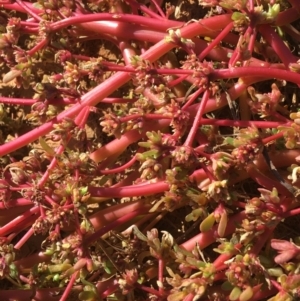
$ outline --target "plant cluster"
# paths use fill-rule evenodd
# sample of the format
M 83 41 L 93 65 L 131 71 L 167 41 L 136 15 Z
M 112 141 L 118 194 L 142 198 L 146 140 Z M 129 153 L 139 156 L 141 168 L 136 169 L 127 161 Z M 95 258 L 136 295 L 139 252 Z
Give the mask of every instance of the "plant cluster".
M 299 195 L 300 183 L 300 113 L 298 104 L 300 79 L 300 1 L 293 0 L 199 0 L 199 3 L 125 0 L 54 0 L 46 1 L 0 0 L 0 68 L 2 75 L 0 103 L 0 300 L 71 300 L 236 301 L 293 301 L 300 297 L 300 234 L 277 235 L 284 224 L 300 215 Z M 198 11 L 194 16 L 190 14 L 192 5 Z

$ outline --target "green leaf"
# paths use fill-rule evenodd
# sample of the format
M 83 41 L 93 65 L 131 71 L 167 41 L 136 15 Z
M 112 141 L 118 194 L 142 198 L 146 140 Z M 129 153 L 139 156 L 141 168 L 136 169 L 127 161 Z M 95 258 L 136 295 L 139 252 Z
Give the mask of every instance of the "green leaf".
M 241 292 L 240 288 L 236 287 L 234 287 L 231 292 L 229 296 L 229 300 L 232 301 L 238 300 L 241 294 Z
M 15 264 L 13 263 L 12 262 L 9 266 L 9 276 L 14 279 L 17 279 L 19 274 L 18 275 L 18 270 Z
M 234 12 L 232 15 L 231 19 L 234 21 L 242 20 L 245 19 L 246 16 L 242 13 L 238 12 Z
M 213 213 L 212 213 L 203 220 L 200 225 L 200 231 L 202 232 L 206 232 L 210 230 L 213 226 L 215 222 L 215 218 Z
M 230 137 L 227 137 L 225 138 L 223 143 L 226 144 L 233 146 L 234 146 L 235 142 L 234 144 L 234 138 Z
M 46 152 L 47 153 L 52 156 L 55 156 L 56 153 L 55 152 L 47 143 L 41 136 L 39 139 L 39 142 L 41 146 Z

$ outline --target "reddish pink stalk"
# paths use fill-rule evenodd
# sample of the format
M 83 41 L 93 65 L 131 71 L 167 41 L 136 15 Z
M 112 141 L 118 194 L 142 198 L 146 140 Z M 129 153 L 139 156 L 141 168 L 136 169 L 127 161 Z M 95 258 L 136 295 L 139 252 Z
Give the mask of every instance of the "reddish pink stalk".
M 14 246 L 15 249 L 20 249 L 28 240 L 34 233 L 33 229 L 31 227 L 26 233 Z
M 208 55 L 210 51 L 220 43 L 226 37 L 233 27 L 233 22 L 232 22 L 228 24 L 214 40 L 210 43 L 208 47 L 207 47 L 200 53 L 198 57 L 201 62 L 207 55 Z
M 16 0 L 16 1 L 21 8 L 35 19 L 38 21 L 40 21 L 43 19 L 35 13 L 34 10 L 31 9 L 31 5 L 29 5 L 24 1 L 20 0 Z
M 293 63 L 297 62 L 297 58 L 295 57 L 284 43 L 282 39 L 279 36 L 269 24 L 263 24 L 265 25 L 260 25 L 258 28 L 259 32 L 263 35 L 264 38 L 268 43 L 274 50 L 286 67 L 291 63 Z
M 100 14 L 95 14 L 79 15 L 65 19 L 52 23 L 50 27 L 52 31 L 57 31 L 68 26 L 78 24 L 87 23 L 94 24 L 90 22 L 103 21 L 114 21 L 115 24 L 123 25 L 130 24 L 138 24 L 138 27 L 144 26 L 148 26 L 153 30 L 165 31 L 169 28 L 182 26 L 182 22 L 174 21 L 166 19 L 154 20 L 150 18 L 136 15 L 116 13 L 98 13 Z M 129 29 L 128 33 L 131 31 Z M 134 27 L 131 28 L 134 29 Z
M 55 157 L 53 157 L 47 169 L 43 175 L 42 177 L 37 184 L 38 187 L 43 187 L 48 179 L 50 175 L 51 170 L 56 166 L 57 162 L 57 158 Z M 62 154 L 65 148 L 63 145 L 60 145 L 56 151 L 56 155 L 58 155 Z
M 0 236 L 4 236 L 8 234 L 14 227 L 26 220 L 29 217 L 39 212 L 39 207 L 36 206 L 28 210 L 24 213 L 15 218 L 5 225 L 0 228 Z
M 199 95 L 205 91 L 206 90 L 202 87 L 201 87 L 194 93 L 193 93 L 186 103 L 182 106 L 182 110 L 186 110 L 199 96 Z
M 125 133 L 118 139 L 116 139 L 108 143 L 107 144 L 91 154 L 90 157 L 93 160 L 98 163 L 99 162 L 105 159 L 113 154 L 121 152 L 126 149 L 129 145 L 137 141 L 146 135 L 146 132 L 150 130 L 156 130 L 161 129 L 169 125 L 170 121 L 168 120 L 162 120 L 155 123 L 147 123 L 143 126 L 142 130 L 132 130 Z
M 254 126 L 258 128 L 276 128 L 279 126 L 283 126 L 284 124 L 283 122 L 271 121 L 258 121 L 244 120 L 216 119 L 210 119 L 202 118 L 201 120 L 201 124 L 204 125 L 228 126 L 233 127 L 250 127 Z M 267 140 L 268 138 L 271 139 L 270 137 L 274 137 L 272 138 L 273 141 L 275 135 L 272 135 L 272 136 L 265 138 L 264 137 L 264 142 L 266 145 L 265 139 Z M 278 134 L 278 138 L 282 137 L 282 133 L 281 132 L 279 136 Z
M 192 146 L 196 133 L 200 123 L 201 123 L 201 119 L 208 100 L 210 95 L 210 93 L 209 89 L 206 89 L 204 92 L 201 102 L 196 115 L 194 119 L 193 124 L 191 128 L 187 138 L 184 144 L 186 146 Z
M 73 286 L 78 275 L 79 271 L 76 271 L 71 277 L 67 285 L 67 286 L 64 291 L 62 296 L 60 297 L 59 301 L 66 301 L 71 292 Z
M 110 174 L 119 173 L 124 171 L 132 166 L 136 161 L 136 156 L 135 156 L 131 159 L 125 164 L 117 168 L 106 170 L 101 170 L 100 172 L 103 174 Z
M 143 196 L 150 195 L 163 192 L 169 189 L 169 184 L 163 181 L 160 181 L 152 184 L 140 185 L 135 185 L 112 188 L 94 187 L 89 187 L 89 191 L 92 196 L 95 197 L 114 197 L 119 198 L 126 197 Z
M 95 241 L 99 237 L 103 236 L 103 235 L 117 227 L 122 225 L 127 222 L 133 219 L 139 215 L 143 214 L 148 212 L 148 209 L 145 207 L 126 214 L 123 216 L 119 218 L 95 232 L 86 238 L 84 240 L 84 245 L 87 245 Z
M 0 202 L 0 210 L 2 209 L 6 210 L 10 208 L 13 208 L 19 206 L 24 206 L 33 205 L 32 201 L 29 200 L 24 198 L 20 198 L 16 199 L 13 199 L 6 203 L 2 202 Z
M 270 178 L 265 175 L 253 164 L 249 165 L 248 164 L 247 172 L 250 177 L 263 187 L 269 190 L 271 190 L 275 187 L 279 193 L 289 197 L 292 197 L 293 195 L 288 189 L 281 184 L 278 180 L 274 180 Z
M 164 258 L 163 260 L 162 258 L 158 260 L 158 280 L 162 285 L 163 283 L 164 277 L 164 273 L 165 267 Z M 159 292 L 162 294 L 164 294 L 164 288 L 160 286 L 159 287 Z
M 226 69 L 214 70 L 209 77 L 212 80 L 223 79 L 243 77 L 253 77 L 253 76 L 265 78 L 265 79 L 272 78 L 276 78 L 289 81 L 300 85 L 300 74 L 290 71 L 280 69 L 270 68 L 247 67 L 235 67 L 237 68 Z
M 26 53 L 30 56 L 33 56 L 34 54 L 40 50 L 41 50 L 48 44 L 49 40 L 50 39 L 46 38 L 41 41 L 30 50 Z

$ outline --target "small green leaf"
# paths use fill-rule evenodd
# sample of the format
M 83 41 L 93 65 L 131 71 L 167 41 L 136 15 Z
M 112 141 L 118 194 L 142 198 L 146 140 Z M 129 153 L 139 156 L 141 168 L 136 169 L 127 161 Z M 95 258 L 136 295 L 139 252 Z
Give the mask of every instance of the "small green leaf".
M 212 213 L 203 220 L 200 225 L 200 231 L 202 232 L 206 232 L 210 230 L 213 226 L 215 222 L 215 218 L 213 213 Z
M 194 210 L 189 214 L 185 217 L 185 220 L 188 222 L 192 221 L 196 221 L 199 217 L 203 215 L 203 210 L 202 208 L 198 208 Z
M 225 138 L 223 143 L 226 144 L 233 146 L 234 146 L 235 142 L 234 144 L 234 138 L 230 137 L 226 137 L 228 138 Z
M 39 139 L 39 142 L 41 146 L 46 152 L 47 153 L 52 156 L 55 156 L 55 152 L 47 143 L 41 136 Z
M 245 19 L 245 15 L 242 13 L 238 12 L 234 12 L 231 17 L 232 20 L 234 21 L 238 21 L 244 19 Z
M 241 294 L 241 292 L 240 288 L 236 287 L 234 287 L 231 292 L 229 296 L 229 300 L 232 301 L 238 300 Z
M 49 265 L 48 268 L 49 272 L 52 273 L 57 273 L 65 271 L 73 267 L 71 266 L 73 265 L 66 263 L 61 263 L 63 264 Z
M 12 262 L 9 266 L 9 276 L 14 279 L 17 279 L 18 277 L 18 270 L 15 264 L 13 263 Z

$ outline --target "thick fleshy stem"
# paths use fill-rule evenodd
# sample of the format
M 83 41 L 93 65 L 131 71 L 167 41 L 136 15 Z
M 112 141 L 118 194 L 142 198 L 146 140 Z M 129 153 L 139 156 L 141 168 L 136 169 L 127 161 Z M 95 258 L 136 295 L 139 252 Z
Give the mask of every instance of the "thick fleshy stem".
M 160 16 L 161 17 L 165 19 L 166 19 L 166 15 L 165 14 L 159 5 L 156 0 L 151 0 L 152 4 L 151 6 L 152 6 L 159 12 Z M 162 2 L 161 0 L 160 2 Z
M 282 126 L 286 124 L 282 122 L 272 121 L 262 121 L 240 120 L 220 119 L 210 119 L 202 118 L 201 120 L 201 124 L 204 125 L 228 126 L 233 127 L 253 127 L 253 126 L 257 128 L 277 128 L 278 126 Z M 275 140 L 277 139 L 273 135 L 268 137 L 265 139 L 269 138 L 270 141 Z M 282 137 L 282 132 L 281 135 L 278 135 L 278 138 Z M 269 137 L 274 137 L 272 138 Z
M 76 271 L 71 277 L 68 283 L 66 288 L 63 293 L 63 294 L 59 300 L 60 301 L 66 301 L 71 292 L 72 288 L 79 273 L 79 271 Z
M 182 106 L 182 110 L 186 110 L 199 96 L 199 95 L 205 91 L 205 88 L 200 87 L 196 92 L 192 94 L 186 103 Z M 188 90 L 187 94 L 189 92 Z
M 285 44 L 282 39 L 274 30 L 269 24 L 265 24 L 258 27 L 258 30 L 262 35 L 264 38 L 268 43 L 275 51 L 278 56 L 287 68 L 288 68 L 289 64 L 292 63 L 296 63 L 297 59 L 291 52 Z
M 90 107 L 88 106 L 84 108 L 78 115 L 74 120 L 74 123 L 79 127 L 83 129 L 86 123 L 90 113 Z
M 19 225 L 19 224 L 24 222 L 28 218 L 38 213 L 39 211 L 39 207 L 36 206 L 36 207 L 31 208 L 8 223 L 0 228 L 0 237 L 7 235 L 11 230 L 15 228 L 15 226 Z
M 274 180 L 268 177 L 264 174 L 253 164 L 248 164 L 247 168 L 246 169 L 249 176 L 253 179 L 260 185 L 265 188 L 269 190 L 271 190 L 275 187 L 279 193 L 293 198 L 293 194 L 284 186 L 277 180 Z
M 161 285 L 163 285 L 163 281 L 164 277 L 163 278 L 164 272 L 165 264 L 163 259 L 161 257 L 158 261 L 158 280 L 160 283 L 159 288 L 159 292 L 162 294 L 164 294 L 164 289 Z
M 63 19 L 51 24 L 50 27 L 51 31 L 57 31 L 69 26 L 79 24 L 90 22 L 103 21 L 116 21 L 122 23 L 127 23 L 131 25 L 136 24 L 149 27 L 153 30 L 166 31 L 168 28 L 181 26 L 183 22 L 174 21 L 165 19 L 163 20 L 156 20 L 146 17 L 136 15 L 126 14 L 97 13 L 99 14 L 94 14 L 80 15 Z M 134 30 L 134 25 L 131 29 Z
M 34 99 L 30 99 L 16 98 L 2 97 L 1 95 L 0 99 L 0 103 L 8 104 L 13 105 L 20 105 L 31 106 L 39 100 Z M 49 104 L 53 105 L 54 106 L 58 106 L 74 104 L 75 102 L 74 100 L 68 99 L 57 99 L 53 100 L 47 100 Z M 114 101 L 117 101 L 117 99 L 113 98 L 110 98 L 103 100 L 103 102 L 107 101 L 107 103 L 110 103 Z M 127 102 L 129 101 L 127 100 L 126 100 Z
M 33 56 L 34 54 L 40 50 L 41 50 L 49 43 L 49 39 L 47 38 L 46 38 L 41 41 L 30 50 L 26 53 L 30 56 Z
M 161 20 L 166 19 L 162 16 L 160 16 L 151 10 L 146 6 L 133 0 L 126 0 L 127 3 L 136 11 L 135 14 L 137 14 L 137 11 L 140 10 L 144 12 L 145 14 L 150 16 L 151 18 Z
M 201 119 L 208 100 L 210 95 L 210 90 L 208 89 L 207 88 L 204 92 L 201 102 L 199 107 L 195 118 L 194 119 L 193 124 L 187 137 L 185 142 L 184 143 L 185 146 L 192 146 L 192 144 L 198 128 L 201 123 Z
M 233 27 L 233 22 L 232 22 L 230 23 L 229 23 L 209 45 L 200 53 L 198 57 L 199 61 L 202 61 L 209 53 L 212 49 L 218 45 L 231 30 Z
M 83 245 L 87 245 L 97 240 L 97 238 L 102 236 L 107 233 L 107 232 L 112 230 L 118 226 L 123 224 L 133 219 L 139 215 L 143 214 L 148 212 L 149 209 L 146 207 L 147 208 L 142 208 L 126 214 L 125 215 L 110 223 L 95 232 L 88 237 L 84 239 Z
M 122 172 L 131 167 L 136 161 L 136 156 L 132 156 L 134 157 L 132 158 L 125 164 L 119 167 L 113 169 L 105 170 L 100 170 L 101 174 L 113 174 Z
M 150 123 L 149 122 L 144 124 L 142 130 L 131 130 L 123 134 L 120 138 L 113 140 L 94 152 L 90 154 L 90 158 L 94 161 L 98 163 L 102 161 L 108 157 L 114 154 L 119 153 L 126 149 L 129 145 L 137 141 L 146 135 L 146 131 L 153 131 L 161 129 L 169 125 L 170 120 L 160 120 L 155 123 L 154 122 Z
M 243 77 L 241 78 L 254 77 L 260 77 L 265 80 L 272 78 L 275 78 L 292 82 L 300 85 L 300 74 L 291 71 L 279 69 L 271 68 L 246 67 L 236 67 L 236 68 L 213 70 L 209 77 L 211 80 L 235 78 Z
M 16 199 L 13 199 L 6 203 L 2 201 L 0 203 L 0 210 L 3 209 L 8 210 L 6 209 L 13 208 L 20 206 L 24 206 L 33 205 L 32 201 L 24 198 L 20 198 Z
M 37 184 L 37 187 L 43 187 L 48 179 L 50 175 L 51 170 L 56 166 L 57 162 L 57 156 L 58 156 L 63 153 L 63 152 L 65 148 L 63 145 L 60 145 L 57 150 L 56 152 L 56 156 L 52 158 L 52 159 L 47 169 L 43 175 L 42 177 Z
M 35 13 L 31 8 L 31 7 L 28 6 L 25 1 L 20 0 L 16 0 L 16 4 L 17 2 L 19 6 L 24 9 L 24 11 L 30 15 L 36 20 L 40 22 L 41 20 L 42 22 L 42 18 Z

